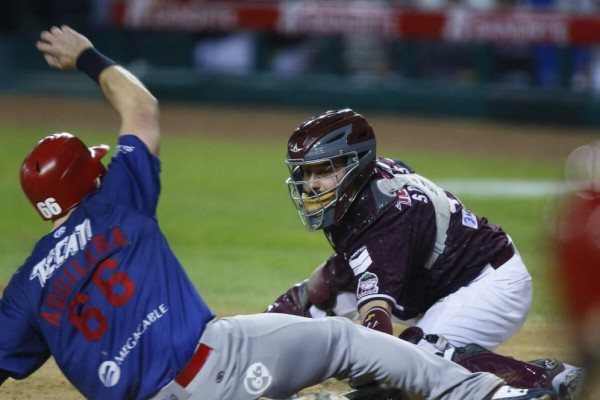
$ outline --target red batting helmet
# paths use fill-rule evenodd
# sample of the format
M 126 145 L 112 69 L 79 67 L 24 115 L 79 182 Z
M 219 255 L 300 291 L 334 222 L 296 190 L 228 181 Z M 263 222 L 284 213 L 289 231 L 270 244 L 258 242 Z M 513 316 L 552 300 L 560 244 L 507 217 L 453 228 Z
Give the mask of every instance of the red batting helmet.
M 339 221 L 344 215 L 358 194 L 373 174 L 376 154 L 376 140 L 372 128 L 364 117 L 350 109 L 328 111 L 305 122 L 294 131 L 289 140 L 286 162 L 290 170 L 291 176 L 287 181 L 291 199 L 296 206 L 307 229 L 311 231 L 327 227 Z M 345 166 L 345 175 L 330 192 L 318 193 L 304 193 L 303 187 L 305 183 L 302 173 L 303 168 L 311 164 L 328 163 L 333 167 L 336 160 L 341 160 Z
M 109 147 L 105 145 L 96 146 L 88 148 L 80 139 L 69 133 L 56 133 L 41 140 L 26 157 L 21 167 L 20 178 L 22 188 L 28 198 L 44 220 L 54 220 L 65 215 L 68 211 L 81 202 L 84 197 L 99 187 L 99 178 L 107 171 L 100 160 L 107 152 Z

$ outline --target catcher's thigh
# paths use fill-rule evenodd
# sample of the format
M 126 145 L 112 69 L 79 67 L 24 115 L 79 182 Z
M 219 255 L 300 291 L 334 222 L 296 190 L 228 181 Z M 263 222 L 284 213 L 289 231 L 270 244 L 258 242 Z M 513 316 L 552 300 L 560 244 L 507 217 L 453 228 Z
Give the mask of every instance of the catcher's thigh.
M 451 345 L 458 347 L 473 343 L 478 344 L 488 349 L 492 350 L 515 334 L 522 326 L 530 309 L 532 298 L 532 289 L 531 278 L 520 256 L 517 254 L 496 270 L 488 265 L 476 279 L 466 286 L 436 303 L 421 317 L 414 321 L 425 333 L 443 335 L 448 339 Z M 421 341 L 420 345 L 428 351 L 439 351 L 426 341 Z

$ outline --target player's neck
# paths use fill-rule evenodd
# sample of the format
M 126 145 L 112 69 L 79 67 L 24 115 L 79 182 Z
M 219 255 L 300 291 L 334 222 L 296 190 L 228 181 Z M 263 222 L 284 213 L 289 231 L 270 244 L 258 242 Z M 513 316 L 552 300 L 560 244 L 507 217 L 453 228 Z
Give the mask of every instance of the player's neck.
M 69 217 L 74 210 L 76 208 L 73 208 L 65 215 L 53 221 L 52 222 L 52 230 L 54 230 L 65 222 Z

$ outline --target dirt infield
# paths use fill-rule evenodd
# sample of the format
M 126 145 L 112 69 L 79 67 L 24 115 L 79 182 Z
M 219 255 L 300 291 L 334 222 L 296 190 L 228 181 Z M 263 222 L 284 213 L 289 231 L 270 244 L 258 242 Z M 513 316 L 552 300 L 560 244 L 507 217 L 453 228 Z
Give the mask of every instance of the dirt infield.
M 510 155 L 515 158 L 534 158 L 560 161 L 564 159 L 572 149 L 600 137 L 598 131 L 560 127 L 546 127 L 445 119 L 403 118 L 386 115 L 367 115 L 375 129 L 381 147 L 392 146 L 409 150 L 437 149 L 452 153 L 467 152 L 481 154 Z M 283 145 L 292 129 L 309 116 L 324 110 L 274 110 L 246 108 L 204 107 L 188 105 L 163 104 L 161 108 L 162 131 L 166 134 L 189 135 L 201 135 L 218 138 L 231 137 L 256 143 L 277 141 Z M 40 127 L 40 135 L 55 131 L 69 130 L 76 133 L 89 128 L 93 123 L 94 129 L 105 129 L 109 132 L 118 130 L 118 117 L 109 106 L 99 99 L 75 99 L 34 96 L 10 97 L 0 95 L 0 124 L 7 125 Z M 529 321 L 521 332 L 500 348 L 500 352 L 523 359 L 532 359 L 551 356 L 567 361 L 573 361 L 574 357 L 570 350 L 570 332 L 562 324 L 537 321 Z M 2 386 L 0 398 L 5 399 L 51 399 L 69 400 L 82 398 L 62 376 L 55 363 L 51 360 L 29 379 L 22 381 L 9 380 Z M 338 391 L 347 390 L 347 385 L 332 382 L 309 390 L 313 391 L 323 389 Z

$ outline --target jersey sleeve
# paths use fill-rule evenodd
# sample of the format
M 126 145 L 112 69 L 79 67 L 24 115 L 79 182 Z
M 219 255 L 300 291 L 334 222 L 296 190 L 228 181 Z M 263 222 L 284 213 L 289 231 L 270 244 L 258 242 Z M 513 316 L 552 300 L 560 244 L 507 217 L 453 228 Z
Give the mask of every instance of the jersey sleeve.
M 150 152 L 146 146 L 136 135 L 125 135 L 120 137 L 116 152 L 112 159 L 108 170 L 103 179 L 99 194 L 106 197 L 108 202 L 130 206 L 147 215 L 155 216 L 160 192 L 160 160 Z
M 353 272 L 358 308 L 374 300 L 384 300 L 392 306 L 392 313 L 400 319 L 412 318 L 415 297 L 423 296 L 424 289 L 415 287 L 415 276 L 423 272 L 422 264 L 429 254 L 434 239 L 432 226 L 435 226 L 434 214 L 430 206 L 412 198 L 412 206 L 404 205 L 402 209 L 393 209 L 389 211 L 378 220 L 357 240 L 348 253 L 347 262 Z
M 0 353 L 0 370 L 4 370 L 4 375 L 17 379 L 25 378 L 43 365 L 50 355 L 48 347 L 41 334 L 37 329 L 31 315 L 22 306 L 28 303 L 27 296 L 19 282 L 19 274 L 17 273 L 5 289 L 3 297 L 0 301 Z

